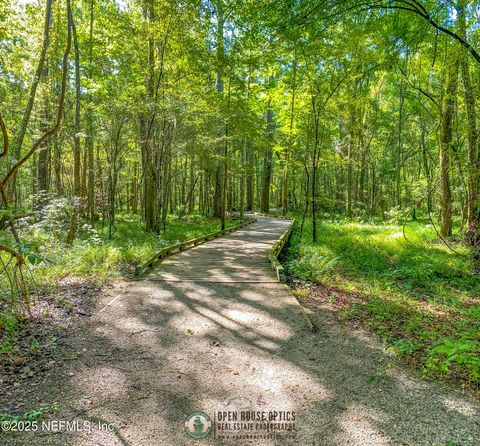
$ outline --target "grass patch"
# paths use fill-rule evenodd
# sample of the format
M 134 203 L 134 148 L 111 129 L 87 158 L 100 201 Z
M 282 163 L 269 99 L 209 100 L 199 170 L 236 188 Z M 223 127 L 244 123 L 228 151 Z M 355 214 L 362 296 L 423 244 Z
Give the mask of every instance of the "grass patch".
M 119 277 L 131 273 L 136 264 L 150 257 L 161 248 L 206 234 L 220 230 L 220 220 L 194 215 L 180 219 L 175 216 L 171 216 L 165 233 L 158 235 L 145 232 L 137 218 L 127 216 L 119 217 L 116 224 L 116 231 L 110 240 L 106 229 L 99 223 L 93 228 L 85 225 L 80 232 L 75 244 L 71 247 L 65 246 L 66 231 L 48 231 L 43 226 L 39 228 L 34 226 L 21 232 L 21 240 L 28 252 L 39 260 L 33 265 L 28 265 L 37 284 L 41 286 L 66 276 L 82 277 L 101 280 L 110 277 Z M 8 285 L 4 280 L 0 285 L 0 290 L 5 298 L 9 293 Z M 227 228 L 237 224 L 236 220 L 227 220 L 226 224 Z M 6 234 L 0 242 L 12 245 L 11 239 L 7 239 Z
M 68 218 L 63 218 L 67 223 L 50 217 L 39 224 L 33 222 L 26 222 L 20 232 L 24 252 L 28 261 L 24 276 L 33 297 L 56 293 L 67 286 L 77 290 L 79 282 L 83 286 L 87 283 L 98 286 L 112 278 L 131 277 L 137 264 L 152 256 L 163 247 L 181 242 L 220 230 L 220 220 L 197 215 L 180 218 L 171 215 L 165 232 L 158 235 L 145 232 L 137 217 L 124 215 L 118 217 L 114 236 L 109 240 L 107 228 L 98 223 L 94 228 L 86 224 L 80 228 L 75 244 L 70 247 L 65 244 L 68 227 Z M 6 273 L 0 276 L 0 352 L 9 352 L 12 348 L 12 340 L 16 331 L 21 311 L 19 305 L 12 301 L 10 279 Z M 4 231 L 0 235 L 0 244 L 14 246 L 10 234 Z M 237 224 L 237 220 L 230 219 L 225 222 L 227 228 Z
M 439 379 L 456 378 L 477 386 L 480 380 L 480 278 L 470 270 L 470 252 L 459 243 L 452 242 L 457 253 L 451 251 L 437 240 L 436 234 L 431 225 L 420 222 L 409 223 L 406 230 L 407 241 L 403 236 L 402 227 L 397 225 L 370 224 L 347 221 L 322 221 L 318 226 L 318 243 L 312 243 L 310 222 L 305 222 L 302 239 L 299 233 L 300 222 L 296 223 L 290 245 L 284 257 L 284 265 L 294 287 L 303 288 L 320 283 L 324 290 L 318 294 L 327 305 L 333 306 L 342 318 L 353 321 L 379 333 L 389 350 L 421 370 L 427 377 Z

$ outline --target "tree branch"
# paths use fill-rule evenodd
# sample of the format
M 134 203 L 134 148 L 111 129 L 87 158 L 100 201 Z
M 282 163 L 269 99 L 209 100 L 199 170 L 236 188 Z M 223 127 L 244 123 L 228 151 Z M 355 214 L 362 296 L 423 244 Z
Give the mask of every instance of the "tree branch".
M 16 259 L 17 263 L 17 265 L 21 265 L 24 263 L 24 259 L 21 254 L 10 248 L 6 246 L 2 245 L 0 245 L 0 250 L 9 254 Z
M 29 152 L 11 168 L 4 178 L 1 182 L 2 190 L 13 175 L 14 176 L 20 167 L 30 159 L 39 147 L 59 130 L 63 114 L 65 101 L 68 72 L 68 58 L 71 47 L 71 11 L 70 0 L 67 0 L 68 31 L 67 36 L 67 43 L 62 62 L 62 81 L 56 122 L 53 128 L 52 128 L 41 136 L 33 145 Z
M 7 156 L 9 151 L 9 139 L 7 130 L 5 124 L 1 115 L 0 116 L 0 127 L 3 138 L 3 150 L 0 154 L 0 158 Z
M 457 40 L 461 45 L 465 47 L 478 63 L 480 64 L 480 55 L 470 43 L 454 32 L 447 28 L 439 24 L 433 19 L 425 8 L 418 1 L 412 0 L 413 4 L 402 0 L 395 0 L 399 3 L 403 3 L 409 6 L 403 6 L 392 4 L 393 5 L 375 4 L 370 4 L 364 5 L 370 8 L 385 9 L 397 9 L 412 12 L 425 20 L 433 27 L 437 30 Z

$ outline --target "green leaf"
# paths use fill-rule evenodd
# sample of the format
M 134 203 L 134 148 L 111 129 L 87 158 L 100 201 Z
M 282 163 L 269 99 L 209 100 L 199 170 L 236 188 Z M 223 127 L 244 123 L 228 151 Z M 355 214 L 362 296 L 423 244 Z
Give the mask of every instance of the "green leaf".
M 39 264 L 42 261 L 36 254 L 32 253 L 27 255 L 27 260 L 31 263 L 29 264 L 35 265 Z

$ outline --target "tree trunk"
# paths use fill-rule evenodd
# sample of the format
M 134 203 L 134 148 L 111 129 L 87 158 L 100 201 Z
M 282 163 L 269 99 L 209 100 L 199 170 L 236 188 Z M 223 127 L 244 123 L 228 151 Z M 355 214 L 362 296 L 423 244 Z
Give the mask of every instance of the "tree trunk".
M 273 136 L 273 113 L 271 101 L 269 99 L 266 119 L 267 121 L 267 126 L 268 138 L 269 142 L 264 154 L 263 173 L 262 189 L 261 200 L 261 211 L 265 213 L 269 213 L 270 201 L 270 188 L 272 175 L 273 165 L 272 159 L 273 153 L 271 143 Z
M 404 98 L 403 79 L 400 85 L 399 121 L 398 119 L 398 145 L 395 158 L 395 205 L 401 208 L 402 204 L 401 195 L 401 178 L 402 164 L 403 142 L 403 120 Z
M 81 196 L 81 179 L 80 175 L 81 163 L 81 150 L 80 143 L 81 127 L 80 118 L 81 120 L 80 109 L 81 105 L 80 100 L 81 89 L 80 80 L 80 71 L 79 48 L 75 24 L 72 17 L 71 20 L 71 25 L 74 48 L 75 82 L 75 115 L 74 128 L 75 132 L 73 149 L 74 161 L 74 165 L 73 169 L 74 175 L 72 205 L 72 212 L 69 232 L 67 238 L 67 244 L 72 245 L 76 238 L 77 232 L 78 218 Z
M 224 45 L 224 23 L 225 21 L 223 7 L 223 0 L 219 0 L 215 3 L 216 9 L 217 20 L 216 41 L 217 45 L 216 52 L 217 73 L 216 86 L 217 92 L 223 96 L 224 88 L 224 83 L 223 76 L 225 52 Z M 224 163 L 221 159 L 224 151 L 224 145 L 222 140 L 225 134 L 225 130 L 222 117 L 222 120 L 221 130 L 219 132 L 219 141 L 216 146 L 216 153 L 217 155 L 215 173 L 214 215 L 214 217 L 221 218 L 222 216 L 222 208 L 223 196 L 226 192 L 225 190 L 222 192 L 224 182 L 223 178 L 224 174 Z
M 469 64 L 469 57 L 466 49 L 462 47 L 460 58 L 460 65 L 464 91 L 464 97 L 468 123 L 467 128 L 468 150 L 467 158 L 468 162 L 467 203 L 467 223 L 466 242 L 474 248 L 476 256 L 480 259 L 480 157 L 480 149 L 478 143 L 478 136 L 475 98 L 472 85 Z M 457 8 L 458 15 L 459 34 L 462 38 L 466 39 L 465 5 L 461 4 Z
M 246 206 L 245 211 L 252 211 L 254 207 L 254 155 L 252 147 L 249 145 L 246 149 L 246 162 L 247 166 L 246 167 L 247 171 L 246 176 Z
M 440 202 L 441 206 L 440 219 L 440 235 L 444 238 L 452 235 L 452 197 L 450 181 L 450 169 L 451 165 L 450 156 L 452 148 L 453 138 L 453 122 L 455 111 L 455 103 L 457 91 L 458 79 L 458 59 L 456 55 L 451 55 L 451 59 L 449 63 L 447 79 L 447 88 L 445 97 L 443 103 L 440 144 Z
M 86 141 L 87 163 L 87 215 L 92 223 L 95 219 L 95 178 L 94 155 L 94 128 L 93 124 L 94 120 L 93 115 L 91 96 L 89 94 L 89 103 L 86 112 L 87 138 Z M 90 5 L 89 41 L 89 66 L 88 75 L 91 80 L 93 76 L 93 36 L 94 14 L 94 0 L 91 0 Z
M 154 40 L 149 29 L 148 46 L 148 59 L 147 63 L 148 71 L 146 77 L 146 93 L 147 113 L 140 117 L 140 126 L 142 154 L 143 178 L 143 207 L 145 227 L 146 231 L 159 233 L 160 230 L 157 212 L 156 199 L 157 201 L 156 193 L 157 177 L 154 165 L 154 156 L 153 131 L 155 123 L 155 118 L 153 104 L 155 98 L 154 83 L 155 55 Z M 154 20 L 154 11 L 153 0 L 147 0 L 144 9 L 144 15 L 152 26 Z
M 36 206 L 38 210 L 40 208 L 45 204 L 46 196 L 49 190 L 49 170 L 50 148 L 50 142 L 46 141 L 39 149 L 38 156 L 37 175 L 37 188 L 36 192 L 39 196 L 37 197 Z M 45 95 L 44 103 L 44 107 L 41 120 L 40 128 L 42 133 L 48 131 L 50 119 L 50 110 L 48 98 Z M 45 76 L 48 76 L 48 70 L 46 70 Z
M 350 131 L 348 140 L 347 153 L 347 158 L 346 189 L 346 213 L 349 218 L 352 216 L 352 201 L 353 179 L 353 169 L 352 164 L 353 148 L 355 136 L 355 110 L 352 108 L 350 116 Z
M 290 155 L 293 150 L 294 142 L 293 129 L 295 110 L 296 79 L 297 65 L 297 51 L 295 46 L 294 58 L 293 63 L 293 77 L 291 99 L 290 115 L 289 130 L 289 142 L 285 158 L 284 180 L 282 202 L 283 212 L 285 216 L 288 213 L 289 187 L 289 167 Z
M 35 100 L 37 89 L 42 75 L 44 71 L 44 67 L 46 55 L 50 40 L 50 30 L 52 19 L 52 8 L 53 0 L 46 0 L 46 7 L 42 47 L 37 66 L 30 90 L 28 101 L 21 121 L 13 142 L 13 155 L 16 161 L 21 158 L 21 152 L 26 132 Z M 16 203 L 15 185 L 16 181 L 16 171 L 10 181 L 10 189 Z

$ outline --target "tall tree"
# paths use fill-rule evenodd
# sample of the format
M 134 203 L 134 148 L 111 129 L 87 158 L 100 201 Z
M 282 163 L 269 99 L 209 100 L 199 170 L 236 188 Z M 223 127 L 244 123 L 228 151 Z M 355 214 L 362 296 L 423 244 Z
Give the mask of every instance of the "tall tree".
M 450 172 L 451 167 L 452 147 L 454 143 L 453 138 L 453 121 L 455 113 L 456 98 L 458 82 L 458 57 L 452 50 L 449 55 L 449 62 L 447 78 L 447 85 L 443 104 L 440 143 L 440 202 L 441 206 L 440 219 L 440 236 L 447 237 L 451 235 L 453 223 L 452 218 L 452 198 Z

